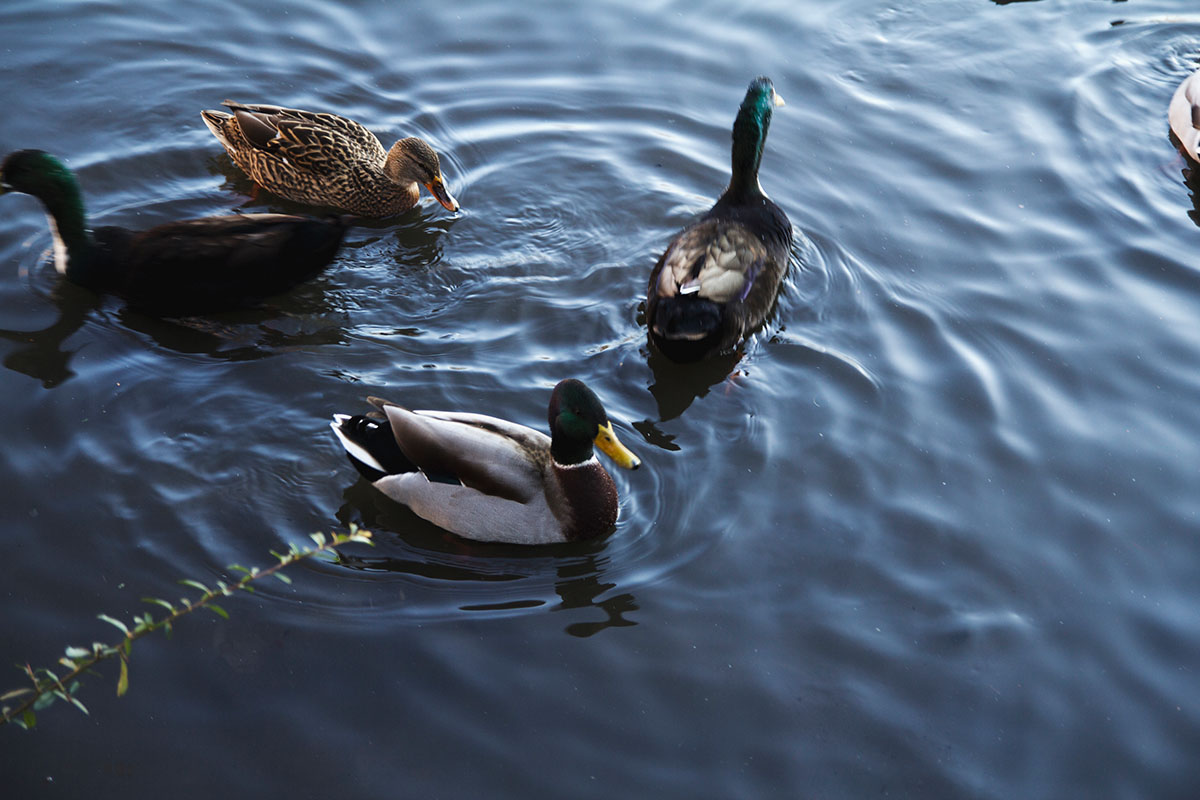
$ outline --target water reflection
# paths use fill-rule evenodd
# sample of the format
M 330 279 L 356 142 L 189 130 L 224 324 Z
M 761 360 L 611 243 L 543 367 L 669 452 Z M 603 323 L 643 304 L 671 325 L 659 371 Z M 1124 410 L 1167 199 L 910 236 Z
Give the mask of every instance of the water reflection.
M 627 617 L 639 607 L 632 592 L 617 592 L 618 581 L 607 573 L 609 539 L 533 547 L 475 542 L 460 538 L 424 521 L 405 506 L 391 501 L 360 478 L 343 492 L 345 502 L 336 516 L 344 526 L 352 522 L 377 531 L 376 544 L 381 545 L 378 530 L 391 531 L 408 552 L 401 555 L 339 551 L 338 565 L 357 571 L 393 573 L 458 584 L 454 595 L 457 610 L 467 612 L 510 612 L 547 606 L 556 611 L 597 608 L 604 616 L 594 621 L 568 623 L 564 630 L 570 636 L 587 638 L 609 628 L 636 626 L 637 622 Z M 552 605 L 546 583 L 551 577 L 558 602 Z M 460 584 L 495 587 L 476 593 Z
M 122 327 L 146 336 L 161 348 L 175 353 L 202 355 L 227 361 L 243 361 L 259 359 L 277 352 L 320 345 L 344 344 L 349 336 L 346 321 L 321 294 L 309 293 L 302 298 L 290 295 L 288 307 L 267 303 L 255 308 L 204 317 L 158 318 L 122 306 L 115 312 L 115 319 Z M 76 375 L 69 363 L 83 345 L 68 350 L 64 345 L 87 321 L 94 312 L 103 317 L 104 297 L 62 280 L 51 295 L 59 316 L 52 324 L 40 330 L 28 331 L 0 329 L 0 338 L 21 345 L 4 357 L 3 367 L 39 380 L 45 388 L 55 388 Z
M 68 363 L 79 349 L 64 350 L 65 341 L 82 327 L 90 312 L 100 306 L 101 298 L 89 290 L 62 280 L 55 290 L 53 298 L 58 310 L 58 318 L 48 327 L 34 331 L 0 329 L 0 338 L 22 345 L 5 356 L 3 363 L 6 368 L 41 381 L 43 388 L 54 388 L 75 375 Z
M 1181 172 L 1184 183 L 1190 194 L 1192 202 L 1192 209 L 1187 212 L 1188 215 L 1196 225 L 1200 226 L 1200 170 L 1188 161 Z M 1172 139 L 1177 145 L 1177 141 L 1172 134 Z
M 609 628 L 635 626 L 636 622 L 623 616 L 639 609 L 633 594 L 626 592 L 605 596 L 619 586 L 615 582 L 605 582 L 603 572 L 598 566 L 594 556 L 573 562 L 564 560 L 559 569 L 559 578 L 554 587 L 562 601 L 556 610 L 562 610 L 595 607 L 605 613 L 606 618 L 592 622 L 577 622 L 569 624 L 565 629 L 566 634 L 580 638 L 587 638 Z
M 319 345 L 344 344 L 348 337 L 345 322 L 327 303 L 317 303 L 305 308 L 288 308 L 267 304 L 254 309 L 207 317 L 157 318 L 124 308 L 118 312 L 117 319 L 125 328 L 145 335 L 161 348 L 182 354 L 202 355 L 226 361 L 244 361 L 260 359 L 273 353 Z
M 696 399 L 706 396 L 713 387 L 736 378 L 735 368 L 743 356 L 744 350 L 740 348 L 731 353 L 711 357 L 702 361 L 688 364 L 677 364 L 664 356 L 648 344 L 644 351 L 654 379 L 648 389 L 656 401 L 660 423 L 680 417 Z M 649 436 L 654 426 L 645 429 L 635 425 L 644 434 Z

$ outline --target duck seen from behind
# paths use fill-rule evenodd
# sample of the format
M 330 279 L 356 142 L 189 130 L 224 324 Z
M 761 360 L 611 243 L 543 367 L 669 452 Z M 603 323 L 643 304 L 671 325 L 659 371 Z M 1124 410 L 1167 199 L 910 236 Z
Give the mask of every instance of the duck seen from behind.
M 399 140 L 386 152 L 378 138 L 359 123 L 331 113 L 320 113 L 269 105 L 240 104 L 227 99 L 223 103 L 232 113 L 215 110 L 202 110 L 202 119 L 238 167 L 259 185 L 282 197 L 300 203 L 328 207 L 364 217 L 387 218 L 409 210 L 419 201 L 419 185 L 424 185 L 443 207 L 452 212 L 460 207 L 445 185 L 437 153 L 424 141 L 413 136 Z
M 1200 163 L 1200 69 L 1183 81 L 1175 92 L 1169 106 L 1168 115 L 1171 130 L 1177 139 L 1182 150 L 1192 162 Z
M 641 461 L 618 441 L 601 402 L 592 390 L 579 380 L 567 379 L 555 385 L 548 408 L 550 436 L 519 424 L 480 414 L 437 411 L 412 411 L 376 397 L 368 400 L 378 410 L 365 416 L 335 415 L 332 428 L 355 468 L 377 489 L 435 525 L 470 540 L 535 545 L 594 538 L 613 530 L 618 514 L 618 498 L 615 483 L 592 451 L 595 445 L 623 468 L 636 469 Z
M 650 274 L 646 310 L 650 341 L 667 357 L 678 362 L 695 361 L 736 347 L 744 337 L 761 325 L 774 302 L 787 267 L 792 238 L 792 226 L 785 213 L 761 191 L 758 175 L 773 108 L 784 103 L 767 77 L 752 80 L 732 127 L 732 177 L 724 192 L 709 211 L 674 237 Z
M 73 173 L 57 158 L 41 150 L 20 150 L 7 155 L 0 170 L 0 193 L 17 192 L 32 195 L 42 202 L 50 222 L 56 269 L 66 278 L 93 291 L 121 296 L 133 308 L 163 316 L 180 316 L 245 307 L 285 291 L 319 273 L 334 259 L 347 229 L 341 218 L 318 219 L 284 214 L 253 214 L 216 216 L 171 222 L 140 232 L 110 226 L 89 230 L 81 190 Z

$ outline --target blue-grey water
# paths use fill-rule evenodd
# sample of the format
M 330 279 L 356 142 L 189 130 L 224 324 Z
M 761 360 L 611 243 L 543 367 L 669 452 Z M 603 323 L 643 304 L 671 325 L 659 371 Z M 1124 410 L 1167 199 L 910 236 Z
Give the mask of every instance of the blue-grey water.
M 0 197 L 0 603 L 0 691 L 21 683 L 15 664 L 51 665 L 65 647 L 115 636 L 95 615 L 143 613 L 143 596 L 177 597 L 177 578 L 227 579 L 229 563 L 269 565 L 270 551 L 355 522 L 374 530 L 378 546 L 348 548 L 346 564 L 313 564 L 228 603 L 229 622 L 207 613 L 134 647 L 129 695 L 118 700 L 111 664 L 80 689 L 90 717 L 59 704 L 41 713 L 36 732 L 0 729 L 0 794 L 6 797 L 652 797 L 1187 798 L 1200 796 L 1200 184 L 1170 142 L 1165 111 L 1175 85 L 1200 64 L 1200 12 L 1191 2 L 782 0 L 778 2 L 421 3 L 11 2 L 0 5 L 0 149 L 50 149 L 78 172 L 95 222 L 141 227 L 184 216 L 297 207 L 251 190 L 198 117 L 226 97 L 340 112 L 364 122 L 386 142 L 414 133 L 434 143 L 463 212 L 452 216 L 430 200 L 398 219 L 355 229 L 329 272 L 262 309 L 181 321 L 151 319 L 58 281 L 41 208 L 29 196 Z M 622 498 L 618 529 L 600 541 L 531 551 L 457 541 L 376 495 L 344 461 L 326 421 L 377 393 L 416 407 L 482 410 L 542 428 L 550 386 L 566 375 L 586 379 L 646 465 L 635 474 L 613 470 Z M 707 208 L 728 177 L 729 127 L 747 82 L 768 74 L 788 104 L 775 113 L 760 177 L 796 227 L 794 261 L 773 317 L 738 357 L 679 368 L 648 352 L 639 308 L 650 268 L 672 233 Z

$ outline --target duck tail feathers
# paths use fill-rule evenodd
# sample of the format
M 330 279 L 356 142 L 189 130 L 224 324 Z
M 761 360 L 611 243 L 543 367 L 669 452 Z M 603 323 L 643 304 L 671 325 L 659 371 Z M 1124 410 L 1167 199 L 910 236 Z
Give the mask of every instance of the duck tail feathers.
M 361 415 L 336 414 L 330 425 L 352 464 L 364 477 L 373 482 L 389 474 L 415 471 L 415 466 L 403 455 L 387 423 Z
M 206 109 L 201 111 L 201 115 L 204 122 L 212 134 L 221 142 L 223 146 L 230 147 L 229 143 L 224 131 L 224 123 L 233 117 L 231 115 L 217 110 Z

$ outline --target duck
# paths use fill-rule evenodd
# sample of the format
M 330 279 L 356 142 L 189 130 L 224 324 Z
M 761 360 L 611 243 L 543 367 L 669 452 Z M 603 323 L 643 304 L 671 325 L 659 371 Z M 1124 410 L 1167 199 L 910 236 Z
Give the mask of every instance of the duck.
M 439 156 L 429 144 L 417 137 L 402 138 L 385 151 L 378 138 L 358 122 L 333 114 L 258 104 L 250 105 L 227 100 L 222 103 L 231 113 L 215 110 L 202 110 L 202 119 L 236 165 L 259 185 L 284 198 L 304 204 L 327 207 L 363 217 L 382 218 L 398 215 L 414 207 L 419 199 L 419 185 L 423 185 L 447 211 L 456 212 L 461 206 L 448 190 L 440 168 Z
M 238 214 L 173 221 L 140 232 L 110 225 L 89 230 L 81 189 L 73 172 L 52 154 L 30 148 L 8 154 L 0 167 L 0 194 L 14 192 L 32 195 L 44 205 L 52 235 L 55 269 L 69 281 L 96 292 L 118 295 L 132 308 L 158 316 L 185 316 L 252 306 L 273 295 L 281 294 L 325 269 L 334 260 L 348 228 L 349 218 L 331 217 L 323 219 L 284 214 Z
M 365 415 L 335 414 L 331 426 L 352 465 L 382 494 L 404 505 L 424 519 L 464 539 L 524 545 L 539 545 L 593 539 L 613 530 L 618 514 L 618 494 L 613 480 L 592 449 L 597 447 L 622 468 L 638 469 L 641 460 L 620 443 L 597 395 L 581 380 L 570 378 L 558 382 L 551 394 L 548 409 L 550 436 L 528 427 L 488 415 L 447 411 L 412 410 L 374 396 L 367 399 L 376 410 Z
M 1168 116 L 1171 129 L 1177 139 L 1181 149 L 1191 161 L 1200 163 L 1200 69 L 1185 79 L 1176 90 L 1169 105 Z
M 645 310 L 649 340 L 663 355 L 675 362 L 692 362 L 732 350 L 763 323 L 775 300 L 788 263 L 792 239 L 792 225 L 783 210 L 765 195 L 759 181 L 759 170 L 773 109 L 784 104 L 769 78 L 760 75 L 750 83 L 732 127 L 731 179 L 725 190 L 708 211 L 677 234 L 669 243 L 650 274 Z

